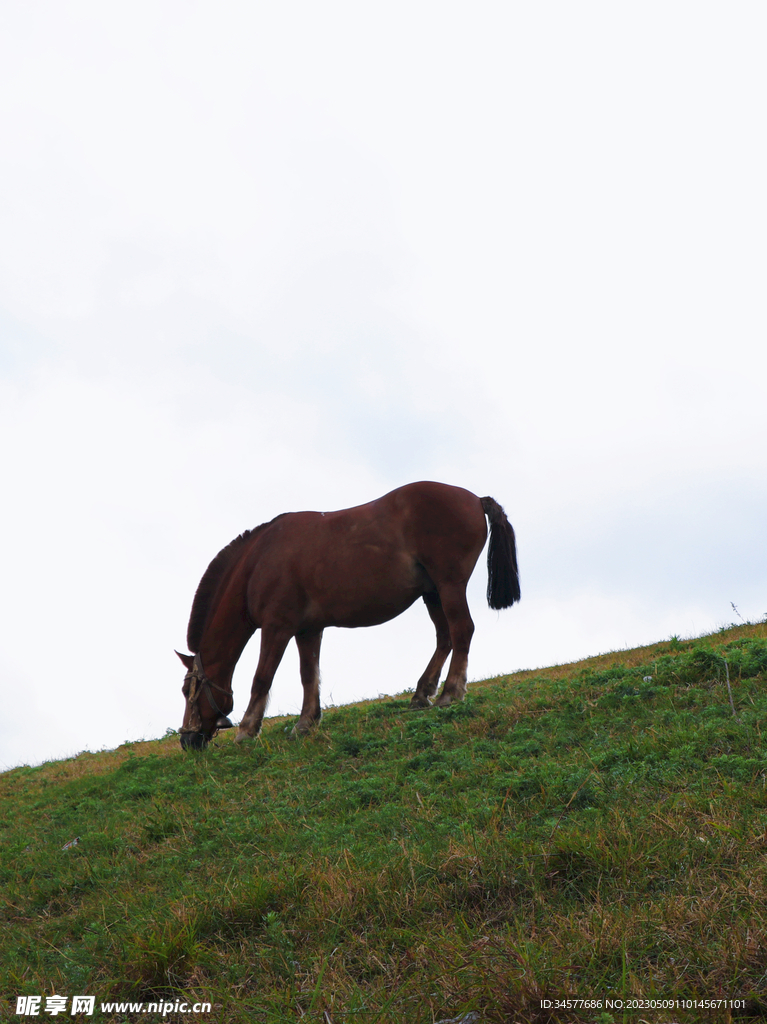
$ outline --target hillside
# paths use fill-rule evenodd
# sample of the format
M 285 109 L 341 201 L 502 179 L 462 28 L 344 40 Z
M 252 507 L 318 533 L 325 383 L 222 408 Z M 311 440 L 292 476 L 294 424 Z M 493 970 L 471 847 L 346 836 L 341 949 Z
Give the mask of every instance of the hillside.
M 767 1014 L 767 755 L 761 733 L 767 710 L 767 624 L 737 627 L 694 641 L 673 640 L 535 672 L 522 672 L 472 684 L 467 701 L 444 710 L 409 711 L 404 697 L 327 710 L 320 729 L 297 743 L 287 738 L 292 719 L 268 719 L 260 742 L 241 748 L 224 733 L 204 753 L 181 753 L 177 735 L 0 775 L 2 920 L 1 1019 L 16 1019 L 16 996 L 25 995 L 48 996 L 95 995 L 94 1020 L 134 1020 L 136 1013 L 99 1009 L 107 1001 L 212 1003 L 211 1013 L 165 1016 L 189 1021 L 425 1024 L 477 1011 L 480 1021 L 717 1022 Z

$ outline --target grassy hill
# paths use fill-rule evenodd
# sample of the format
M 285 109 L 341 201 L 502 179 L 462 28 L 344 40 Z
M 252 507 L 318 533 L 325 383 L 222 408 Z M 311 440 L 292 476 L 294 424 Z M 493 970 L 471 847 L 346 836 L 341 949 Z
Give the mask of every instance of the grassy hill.
M 473 683 L 465 703 L 442 710 L 409 712 L 406 699 L 384 699 L 327 711 L 321 727 L 303 741 L 288 740 L 289 719 L 267 720 L 261 741 L 242 749 L 225 733 L 204 753 L 181 753 L 177 736 L 0 775 L 1 1018 L 14 1020 L 17 995 L 94 995 L 97 1009 L 91 1020 L 136 1020 L 136 1013 L 99 1010 L 104 1001 L 210 1001 L 213 1011 L 183 1018 L 200 1022 L 427 1023 L 476 1011 L 482 1021 L 713 1022 L 767 1015 L 767 760 L 761 725 L 767 715 L 767 625 L 736 627 L 692 642 L 670 641 L 568 665 Z M 602 1004 L 556 1005 L 567 998 Z

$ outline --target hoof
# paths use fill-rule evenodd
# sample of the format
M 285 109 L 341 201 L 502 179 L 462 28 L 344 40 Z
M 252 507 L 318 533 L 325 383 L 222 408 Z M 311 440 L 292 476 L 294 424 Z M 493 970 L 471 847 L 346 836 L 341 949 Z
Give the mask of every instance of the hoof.
M 308 735 L 314 728 L 316 724 L 315 722 L 303 723 L 299 720 L 289 733 L 289 738 L 293 740 L 302 738 Z
M 423 697 L 414 695 L 411 699 L 409 707 L 412 709 L 427 709 L 431 707 L 431 703 L 428 697 Z
M 453 701 L 453 697 L 449 694 L 442 694 L 435 703 L 435 706 L 440 707 L 448 707 Z
M 235 743 L 241 744 L 244 742 L 253 740 L 256 738 L 243 730 L 239 730 L 235 738 Z

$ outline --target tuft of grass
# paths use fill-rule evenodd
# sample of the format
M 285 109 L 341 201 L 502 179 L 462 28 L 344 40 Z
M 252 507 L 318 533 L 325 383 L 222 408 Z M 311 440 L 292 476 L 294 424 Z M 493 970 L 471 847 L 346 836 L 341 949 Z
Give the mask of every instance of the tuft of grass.
M 329 710 L 320 728 L 296 743 L 285 734 L 286 718 L 267 721 L 261 741 L 243 749 L 225 733 L 204 752 L 182 754 L 176 736 L 33 768 L 19 768 L 0 776 L 0 842 L 2 1010 L 12 1017 L 17 994 L 91 994 L 98 998 L 94 1020 L 125 1019 L 100 1013 L 100 1002 L 176 998 L 214 1003 L 216 1023 L 294 1021 L 375 1024 L 404 1021 L 423 1024 L 476 1012 L 483 1022 L 538 1021 L 729 1021 L 767 1005 L 767 757 L 761 732 L 767 706 L 767 624 L 745 625 L 693 641 L 671 640 L 570 665 L 504 675 L 472 685 L 465 703 L 412 713 L 403 699 L 385 699 Z M 631 1014 L 606 1007 L 607 999 L 647 1002 Z M 672 1016 L 652 1000 L 677 1000 Z M 721 1001 L 743 1000 L 740 1010 Z

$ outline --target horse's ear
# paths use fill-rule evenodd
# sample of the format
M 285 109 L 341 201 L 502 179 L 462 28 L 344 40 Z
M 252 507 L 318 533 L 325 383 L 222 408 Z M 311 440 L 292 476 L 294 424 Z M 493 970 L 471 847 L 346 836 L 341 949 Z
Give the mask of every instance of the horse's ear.
M 175 652 L 188 671 L 192 669 L 194 661 L 194 655 L 189 655 L 183 654 L 177 651 Z

